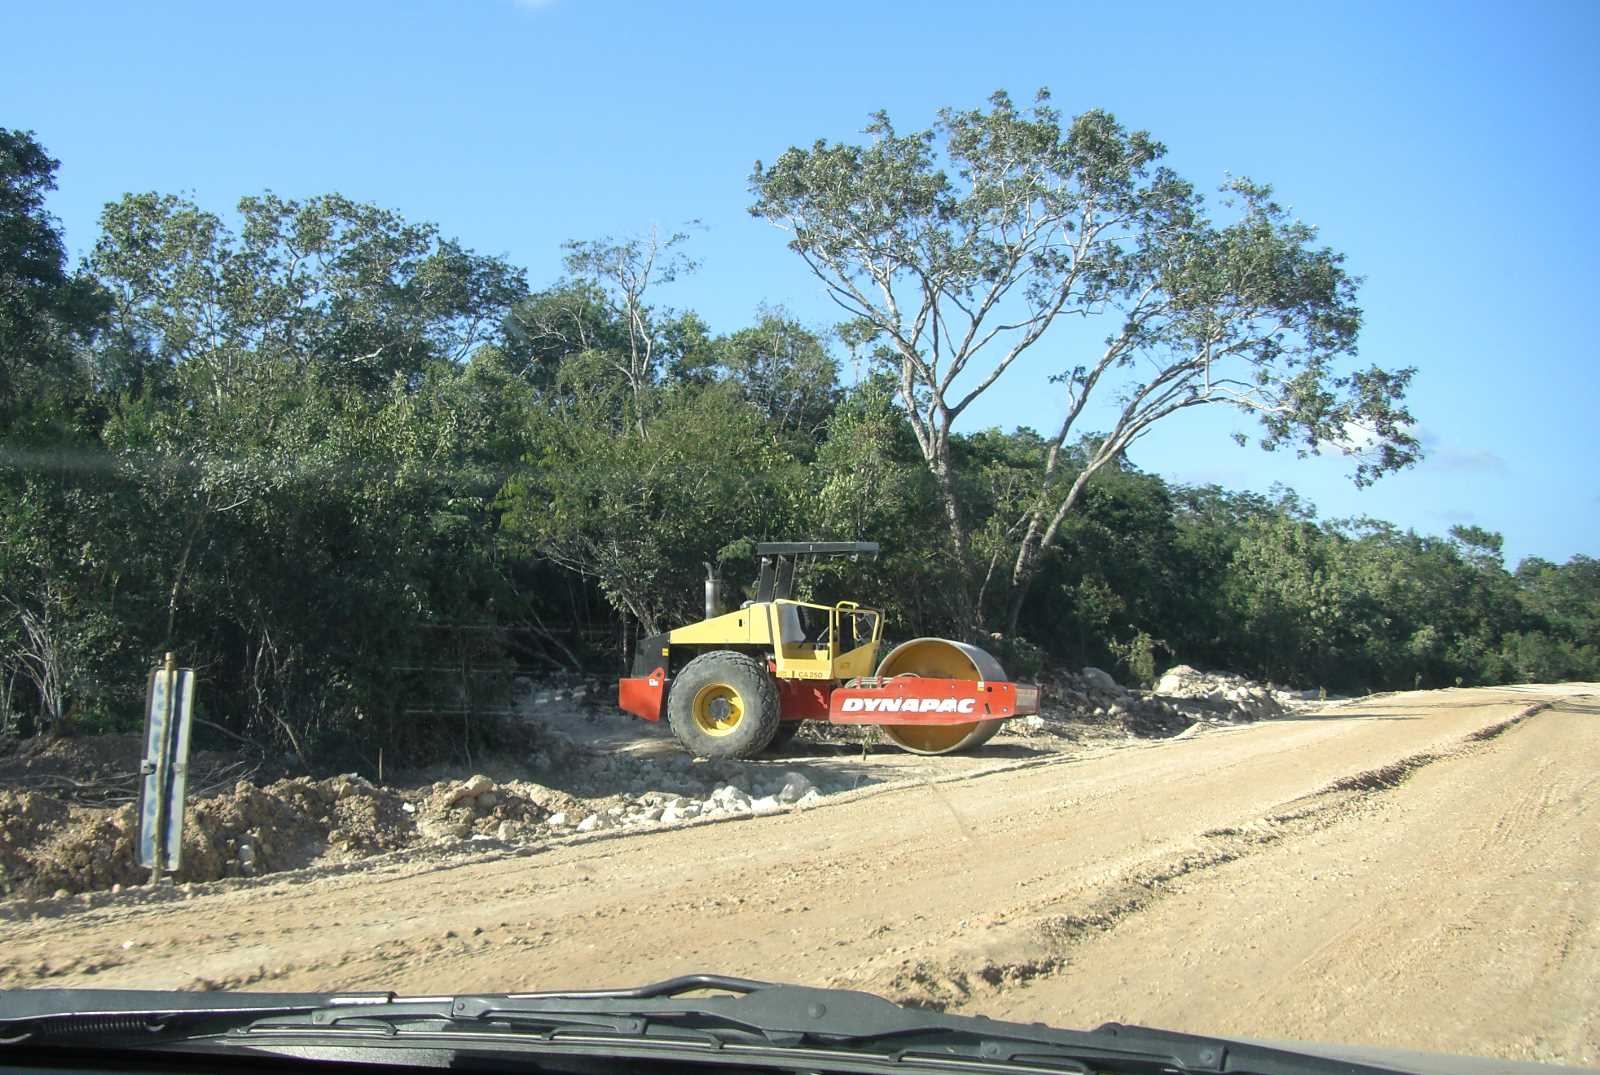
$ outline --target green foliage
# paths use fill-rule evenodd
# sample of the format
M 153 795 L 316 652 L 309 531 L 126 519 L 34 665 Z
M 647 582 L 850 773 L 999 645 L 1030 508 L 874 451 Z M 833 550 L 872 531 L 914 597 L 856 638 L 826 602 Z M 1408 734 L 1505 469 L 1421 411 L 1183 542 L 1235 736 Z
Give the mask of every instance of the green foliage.
M 961 584 L 960 567 L 951 556 L 933 479 L 920 459 L 908 421 L 894 402 L 893 388 L 877 377 L 863 382 L 847 392 L 826 426 L 825 437 L 809 470 L 808 493 L 799 518 L 806 532 L 827 540 L 876 540 L 883 550 L 878 560 L 858 563 L 832 562 L 827 567 L 827 584 L 844 596 L 871 595 L 864 600 L 884 608 L 895 637 L 950 632 L 950 623 L 959 622 L 960 606 L 953 598 Z
M 963 572 L 982 576 L 963 615 L 979 623 L 995 618 L 994 603 L 1013 633 L 1050 548 L 1071 538 L 1067 521 L 1079 510 L 1089 481 L 1154 424 L 1196 405 L 1228 406 L 1260 421 L 1260 447 L 1314 454 L 1331 448 L 1352 457 L 1358 485 L 1410 464 L 1419 452 L 1403 399 L 1413 371 L 1351 368 L 1361 315 L 1341 254 L 1316 244 L 1316 231 L 1275 203 L 1270 187 L 1239 178 L 1224 187 L 1223 214 L 1213 215 L 1193 186 L 1161 163 L 1166 149 L 1146 132 L 1128 130 L 1103 110 L 1065 119 L 1042 89 L 1026 110 L 998 91 L 982 109 L 943 109 L 932 128 L 901 134 L 883 111 L 873 115 L 865 143 L 793 147 L 751 173 L 752 211 L 790 233 L 789 244 L 847 315 L 851 341 L 894 370 L 900 400 L 943 501 L 952 551 Z M 979 530 L 956 470 L 954 422 L 1062 317 L 1104 317 L 1107 335 L 1050 379 L 1064 391 L 1059 431 L 1042 440 L 1029 497 L 1009 505 L 1022 516 Z M 1115 404 L 1112 427 L 1086 438 L 1077 421 L 1095 398 Z
M 62 409 L 77 397 L 81 372 L 76 361 L 83 346 L 99 326 L 105 300 L 92 278 L 67 272 L 64 244 L 56 223 L 44 209 L 44 196 L 55 187 L 56 161 L 50 158 L 31 133 L 0 128 L 0 429 L 13 434 L 42 420 L 53 423 L 63 418 Z
M 714 351 L 719 377 L 734 382 L 743 396 L 764 415 L 779 443 L 798 455 L 809 457 L 838 398 L 838 366 L 821 339 L 780 310 L 759 310 L 757 324 L 718 341 Z
M 629 612 L 649 634 L 694 617 L 702 562 L 718 562 L 720 550 L 741 537 L 770 538 L 782 535 L 803 474 L 773 443 L 762 415 L 726 386 L 681 385 L 652 392 L 650 415 L 639 424 L 620 422 L 599 389 L 577 393 L 578 402 L 541 417 L 535 447 L 503 490 L 504 526 L 529 551 L 594 580 L 616 608 Z
M 1131 682 L 1138 687 L 1149 689 L 1154 687 L 1158 676 L 1157 649 L 1166 649 L 1165 644 L 1157 641 L 1144 631 L 1140 630 L 1127 642 L 1111 641 L 1110 647 L 1126 670 Z
M 934 405 L 961 362 L 905 373 L 932 323 L 907 335 L 864 308 L 833 335 L 810 331 L 778 307 L 719 337 L 692 311 L 661 307 L 653 290 L 692 269 L 679 235 L 569 243 L 565 278 L 530 294 L 518 269 L 463 249 L 430 226 L 338 196 L 242 199 L 236 225 L 182 197 L 134 193 L 107 207 L 87 270 L 69 272 L 62 237 L 42 206 L 57 167 L 30 135 L 0 130 L 0 734 L 136 728 L 145 670 L 166 649 L 201 670 L 207 721 L 315 764 L 372 768 L 380 745 L 392 760 L 437 756 L 475 741 L 458 714 L 478 672 L 492 680 L 510 663 L 615 671 L 636 636 L 700 617 L 703 563 L 722 564 L 730 600 L 754 583 L 753 542 L 766 539 L 878 540 L 879 560 L 827 563 L 796 580 L 800 593 L 883 606 L 891 637 L 974 635 L 981 621 L 1009 627 L 977 636 L 1019 677 L 1058 663 L 1120 665 L 1146 684 L 1169 659 L 1339 690 L 1600 677 L 1600 563 L 1589 557 L 1504 568 L 1500 535 L 1472 526 L 1429 538 L 1366 519 L 1326 522 L 1287 489 L 1267 496 L 1171 486 L 1127 461 L 1124 425 L 1103 434 L 951 430 Z M 1108 369 L 1217 340 L 1253 362 L 1283 405 L 1265 417 L 1265 443 L 1313 450 L 1370 426 L 1373 475 L 1404 462 L 1403 374 L 1334 372 L 1360 321 L 1341 263 L 1255 186 L 1235 184 L 1242 208 L 1225 224 L 1203 219 L 1189 188 L 1155 166 L 1161 147 L 1098 112 L 1064 123 L 1042 102 L 1026 116 L 998 97 L 987 111 L 945 113 L 935 134 L 898 135 L 881 116 L 869 144 L 795 150 L 758 178 L 763 207 L 801 225 L 798 249 L 854 268 L 937 266 L 934 302 L 978 300 L 1001 277 L 1016 285 L 1021 337 L 1078 301 L 1128 314 Z M 1152 244 L 1037 248 L 1022 281 L 994 241 L 997 231 L 1044 210 L 1071 236 L 1084 205 L 1138 210 Z M 1132 316 L 1127 287 L 1154 280 L 1162 303 Z M 1097 375 L 1076 368 L 1057 380 L 1080 403 Z M 860 376 L 841 387 L 835 338 Z M 1289 318 L 1283 335 L 1261 336 L 1260 319 Z

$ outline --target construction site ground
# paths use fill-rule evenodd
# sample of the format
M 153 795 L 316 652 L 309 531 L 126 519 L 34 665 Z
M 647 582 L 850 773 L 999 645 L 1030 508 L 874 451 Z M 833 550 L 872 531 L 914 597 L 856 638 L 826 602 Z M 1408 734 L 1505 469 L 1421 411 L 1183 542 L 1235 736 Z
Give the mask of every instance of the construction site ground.
M 975 758 L 921 758 L 833 746 L 774 763 L 828 775 L 832 792 L 811 809 L 590 833 L 521 846 L 461 841 L 263 876 L 0 905 L 0 985 L 440 992 L 622 985 L 698 970 L 871 990 L 911 1003 L 1073 1027 L 1113 1020 L 1244 1037 L 1344 1042 L 1591 1065 L 1600 1060 L 1600 685 L 1570 684 L 1394 694 L 1250 725 L 1196 728 L 1178 738 L 1036 746 L 1014 738 Z

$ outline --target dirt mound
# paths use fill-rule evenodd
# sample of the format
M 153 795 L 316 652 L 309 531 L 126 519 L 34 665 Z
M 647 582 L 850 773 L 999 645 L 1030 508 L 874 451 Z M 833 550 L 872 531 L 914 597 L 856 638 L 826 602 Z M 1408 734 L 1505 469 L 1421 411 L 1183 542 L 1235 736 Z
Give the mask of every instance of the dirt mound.
M 136 883 L 148 877 L 148 870 L 138 866 L 136 858 L 137 824 L 133 805 L 110 810 L 72 806 L 66 824 L 42 835 L 46 837 L 33 845 L 16 848 L 14 857 L 20 866 L 0 883 L 7 896 L 40 896 L 108 888 Z
M 429 840 L 470 838 L 474 835 L 509 840 L 527 835 L 531 827 L 545 820 L 552 812 L 542 800 L 552 792 L 542 786 L 523 782 L 497 784 L 485 775 L 478 774 L 462 782 L 437 783 L 428 790 L 416 808 L 420 815 L 416 824 L 418 835 Z
M 563 794 L 526 781 L 497 784 L 484 775 L 405 791 L 374 785 L 355 775 L 344 775 L 322 780 L 287 778 L 263 787 L 241 780 L 231 790 L 191 800 L 186 810 L 179 882 L 253 876 L 312 865 L 345 862 L 426 843 L 475 838 L 523 840 L 539 837 L 551 812 L 547 802 L 567 800 Z M 38 898 L 143 883 L 149 871 L 137 864 L 135 807 L 99 808 L 74 805 L 33 791 L 0 789 L 0 898 Z
M 0 895 L 9 895 L 17 885 L 17 879 L 32 872 L 23 850 L 40 844 L 68 822 L 70 812 L 67 804 L 37 793 L 0 789 Z
M 0 740 L 0 785 L 39 792 L 76 804 L 109 805 L 131 802 L 139 793 L 138 765 L 145 749 L 140 735 L 131 733 L 72 736 L 43 736 L 22 740 Z M 213 789 L 254 768 L 237 754 L 225 751 L 193 750 L 189 757 L 190 790 Z
M 1142 738 L 1160 738 L 1180 734 L 1195 723 L 1243 723 L 1277 718 L 1298 710 L 1315 706 L 1323 692 L 1290 690 L 1270 684 L 1257 683 L 1237 674 L 1198 671 L 1190 666 L 1178 665 L 1165 672 L 1152 692 L 1125 688 L 1101 668 L 1087 667 L 1077 672 L 1060 668 L 1039 677 L 1045 689 L 1041 716 L 1014 723 L 1021 734 L 1050 733 L 1064 725 L 1113 726 L 1125 734 Z
M 262 788 L 241 780 L 231 791 L 195 801 L 186 812 L 181 879 L 204 880 L 298 868 L 319 860 L 357 857 L 402 847 L 414 828 L 397 794 L 349 775 L 319 781 L 303 778 L 282 780 Z

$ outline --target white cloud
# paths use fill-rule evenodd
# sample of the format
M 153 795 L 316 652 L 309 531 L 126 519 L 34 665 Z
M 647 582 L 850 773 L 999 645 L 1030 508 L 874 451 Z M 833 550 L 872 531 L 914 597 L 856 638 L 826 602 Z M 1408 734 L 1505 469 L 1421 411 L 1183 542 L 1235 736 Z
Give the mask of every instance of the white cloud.
M 1372 450 L 1379 444 L 1381 439 L 1374 429 L 1358 423 L 1348 423 L 1344 428 L 1342 435 L 1327 443 L 1346 454 L 1358 454 Z
M 1446 440 L 1430 429 L 1417 426 L 1415 433 L 1424 450 L 1423 465 L 1437 470 L 1459 472 L 1478 472 L 1497 471 L 1505 469 L 1506 463 L 1502 456 L 1486 449 L 1467 446 Z
M 1504 470 L 1506 466 L 1505 460 L 1495 453 L 1484 449 L 1459 447 L 1447 444 L 1430 451 L 1425 461 L 1440 470 L 1475 472 Z

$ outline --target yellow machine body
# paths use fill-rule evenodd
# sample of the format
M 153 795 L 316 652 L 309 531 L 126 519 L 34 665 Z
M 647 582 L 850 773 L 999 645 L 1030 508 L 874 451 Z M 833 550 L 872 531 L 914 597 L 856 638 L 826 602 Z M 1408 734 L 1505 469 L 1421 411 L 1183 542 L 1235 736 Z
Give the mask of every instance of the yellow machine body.
M 754 647 L 772 652 L 774 675 L 780 679 L 809 680 L 844 680 L 873 674 L 882 633 L 882 613 L 845 600 L 832 606 L 789 600 L 750 603 L 743 608 L 669 631 L 667 637 L 670 646 L 734 648 Z

